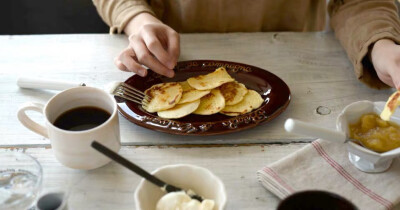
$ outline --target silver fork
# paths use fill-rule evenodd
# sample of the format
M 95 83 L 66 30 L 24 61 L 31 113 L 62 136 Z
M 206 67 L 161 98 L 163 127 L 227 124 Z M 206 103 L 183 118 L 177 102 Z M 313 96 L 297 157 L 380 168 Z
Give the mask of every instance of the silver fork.
M 113 95 L 117 96 L 144 106 L 147 106 L 151 98 L 151 97 L 147 95 L 143 92 L 123 82 L 113 82 L 107 85 L 109 93 Z

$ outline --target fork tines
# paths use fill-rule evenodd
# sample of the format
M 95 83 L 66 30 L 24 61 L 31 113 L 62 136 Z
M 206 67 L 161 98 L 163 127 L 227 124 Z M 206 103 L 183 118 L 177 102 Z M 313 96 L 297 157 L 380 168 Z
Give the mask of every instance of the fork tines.
M 150 97 L 143 92 L 125 83 L 121 82 L 118 86 L 116 86 L 114 90 L 112 92 L 113 95 L 118 96 L 127 100 L 146 106 L 148 103 L 150 99 Z

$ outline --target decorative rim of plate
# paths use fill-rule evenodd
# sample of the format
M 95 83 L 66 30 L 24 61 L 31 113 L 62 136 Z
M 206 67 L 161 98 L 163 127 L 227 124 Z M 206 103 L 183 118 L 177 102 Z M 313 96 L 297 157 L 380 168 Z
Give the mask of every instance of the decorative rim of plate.
M 280 115 L 287 107 L 290 103 L 291 97 L 290 89 L 284 81 L 274 74 L 266 70 L 250 65 L 227 61 L 215 60 L 190 60 L 178 62 L 177 67 L 174 69 L 178 72 L 193 70 L 193 68 L 214 68 L 224 66 L 233 77 L 238 77 L 237 73 L 242 74 L 250 74 L 256 72 L 260 74 L 267 75 L 264 79 L 270 87 L 267 91 L 267 95 L 262 96 L 264 100 L 263 104 L 257 109 L 243 115 L 235 116 L 213 121 L 203 122 L 196 121 L 190 122 L 185 122 L 178 119 L 166 119 L 158 117 L 156 114 L 147 113 L 137 104 L 116 98 L 118 103 L 118 109 L 121 115 L 130 121 L 142 127 L 171 134 L 200 136 L 226 134 L 236 132 L 254 127 L 260 124 L 266 123 Z M 272 103 L 270 99 L 271 89 L 276 87 L 274 86 L 279 86 L 280 92 L 287 93 L 279 97 L 285 103 L 277 104 L 274 110 L 269 110 L 269 104 Z M 167 78 L 149 71 L 148 77 L 142 78 L 135 74 L 124 82 L 129 83 L 136 79 L 147 80 L 147 84 L 153 82 L 158 79 L 170 80 Z M 201 71 L 194 70 L 197 73 Z

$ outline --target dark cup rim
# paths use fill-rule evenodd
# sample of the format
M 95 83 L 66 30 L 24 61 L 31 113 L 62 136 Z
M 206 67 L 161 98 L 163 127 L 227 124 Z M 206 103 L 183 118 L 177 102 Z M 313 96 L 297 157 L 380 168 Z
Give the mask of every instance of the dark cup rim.
M 345 205 L 347 205 L 348 209 L 358 210 L 358 209 L 352 202 L 345 198 L 335 193 L 327 191 L 321 190 L 305 190 L 303 191 L 299 191 L 292 194 L 282 200 L 279 204 L 277 210 L 283 210 L 285 206 L 289 202 L 294 202 L 293 200 L 298 198 L 301 197 L 306 196 L 306 197 L 315 195 L 328 197 L 331 198 L 335 199 Z M 325 208 L 320 208 L 323 209 Z

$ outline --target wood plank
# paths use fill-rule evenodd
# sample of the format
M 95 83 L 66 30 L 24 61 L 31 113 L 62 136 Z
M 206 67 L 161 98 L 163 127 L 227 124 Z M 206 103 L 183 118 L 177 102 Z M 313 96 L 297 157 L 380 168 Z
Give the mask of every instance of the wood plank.
M 180 147 L 153 146 L 149 147 L 145 146 L 126 146 L 121 149 L 120 154 L 147 170 L 151 171 L 161 166 L 172 164 L 192 164 L 207 168 L 224 181 L 228 199 L 227 209 L 265 210 L 276 209 L 279 199 L 268 191 L 257 181 L 256 174 L 257 170 L 290 154 L 306 145 L 305 143 L 282 144 L 245 146 L 234 147 L 230 146 L 218 147 L 198 147 L 194 148 Z M 56 161 L 50 148 L 28 148 L 23 151 L 38 159 L 42 166 L 44 175 L 43 184 L 43 190 L 65 189 L 70 191 L 69 208 L 74 209 L 117 209 L 121 210 L 134 208 L 134 191 L 141 179 L 136 175 L 115 163 L 111 163 L 101 168 L 88 171 L 68 169 Z M 3 149 L 0 152 L 19 149 Z M 399 204 L 395 209 L 400 210 Z
M 384 101 L 390 95 L 391 90 L 373 90 L 358 82 L 353 73 L 352 67 L 339 43 L 331 33 L 240 33 L 218 34 L 181 34 L 181 55 L 180 60 L 201 59 L 213 59 L 226 60 L 245 63 L 266 69 L 277 75 L 287 82 L 292 92 L 292 101 L 288 108 L 281 116 L 267 124 L 250 130 L 228 135 L 209 137 L 194 137 L 178 136 L 160 133 L 145 129 L 132 124 L 121 117 L 120 121 L 122 141 L 124 145 L 161 145 L 184 144 L 232 144 L 253 143 L 298 142 L 309 141 L 313 138 L 291 135 L 284 132 L 283 125 L 285 119 L 291 117 L 318 124 L 331 128 L 335 127 L 335 118 L 346 105 L 355 101 L 362 100 Z M 18 76 L 37 76 L 56 79 L 83 82 L 93 86 L 102 87 L 110 81 L 123 81 L 132 74 L 119 71 L 113 66 L 113 59 L 127 43 L 126 37 L 119 35 L 95 35 L 49 35 L 27 36 L 0 36 L 0 111 L 0 145 L 48 145 L 48 141 L 29 131 L 20 124 L 16 118 L 16 111 L 21 104 L 27 101 L 45 102 L 56 93 L 52 91 L 18 89 L 15 83 Z M 325 114 L 319 114 L 316 110 L 321 107 Z M 40 119 L 40 115 L 34 115 L 35 119 Z
M 259 184 L 255 173 L 265 165 L 275 161 L 300 148 L 306 144 L 288 144 L 290 145 L 250 146 L 241 147 L 193 148 L 153 147 L 122 147 L 120 154 L 147 170 L 151 171 L 163 165 L 176 164 L 192 164 L 207 168 L 221 178 L 225 185 L 228 198 L 227 209 L 275 209 L 280 200 Z M 69 189 L 71 194 L 68 205 L 72 209 L 134 209 L 134 191 L 141 178 L 116 163 L 111 163 L 101 168 L 89 171 L 75 170 L 64 167 L 55 160 L 51 149 L 43 148 L 29 148 L 24 151 L 37 159 L 42 164 L 44 176 L 43 180 L 44 190 L 58 189 Z M 11 149 L 0 149 L 1 153 Z

